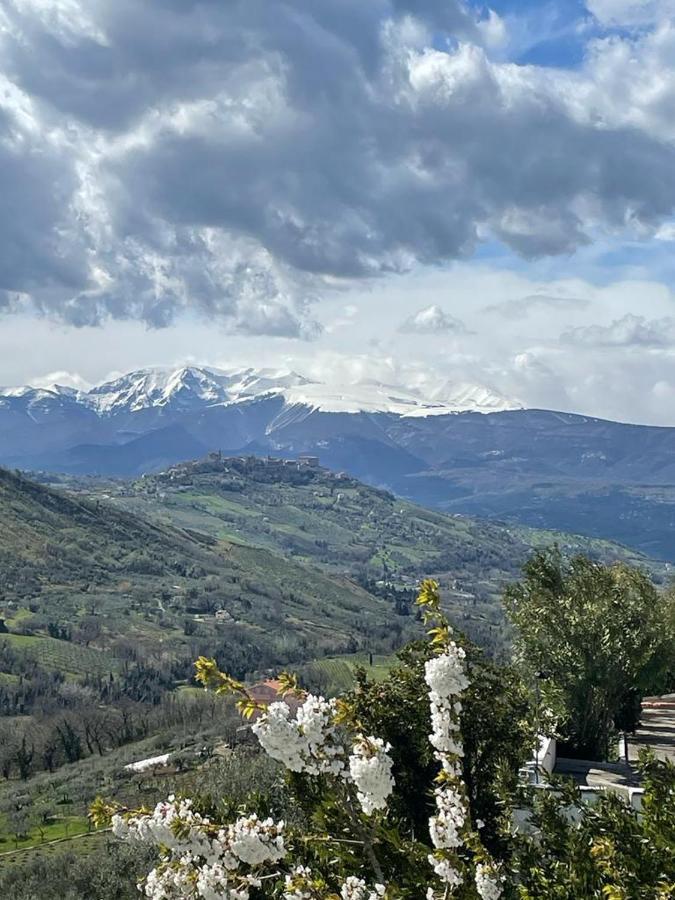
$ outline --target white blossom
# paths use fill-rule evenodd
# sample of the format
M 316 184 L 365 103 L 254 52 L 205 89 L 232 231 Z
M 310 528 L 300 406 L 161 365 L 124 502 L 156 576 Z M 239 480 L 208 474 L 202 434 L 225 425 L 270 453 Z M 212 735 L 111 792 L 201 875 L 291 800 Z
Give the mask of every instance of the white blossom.
M 394 779 L 391 773 L 393 762 L 389 754 L 391 745 L 378 738 L 358 735 L 349 758 L 349 773 L 357 789 L 357 797 L 365 814 L 370 815 L 377 810 L 385 809 L 394 785 Z
M 256 872 L 239 869 L 242 865 L 254 868 L 277 862 L 285 856 L 283 821 L 275 823 L 271 818 L 261 820 L 255 814 L 239 818 L 233 823 L 217 831 L 212 821 L 193 810 L 191 801 L 172 798 L 159 803 L 150 814 L 130 817 L 112 816 L 113 833 L 121 839 L 159 845 L 165 852 L 164 862 L 151 871 L 140 888 L 150 900 L 173 900 L 177 898 L 199 898 L 203 900 L 249 900 L 248 887 L 257 883 Z
M 340 896 L 342 900 L 378 900 L 385 895 L 386 889 L 384 885 L 380 884 L 376 884 L 373 890 L 369 889 L 365 881 L 355 876 L 351 876 L 346 879 L 341 888 Z
M 200 867 L 196 883 L 197 896 L 206 900 L 249 900 L 249 893 L 246 887 L 241 885 L 233 886 L 230 880 L 230 873 L 221 865 L 217 863 L 212 865 L 205 865 Z
M 113 832 L 116 836 L 125 840 L 159 845 L 167 848 L 177 855 L 190 854 L 210 858 L 219 856 L 220 850 L 209 836 L 205 829 L 212 824 L 208 818 L 202 816 L 194 811 L 190 800 L 177 800 L 171 795 L 168 800 L 158 803 L 151 814 L 125 818 L 115 815 L 112 822 Z
M 483 864 L 478 864 L 476 868 L 475 877 L 476 888 L 479 895 L 483 900 L 499 900 L 502 894 L 502 887 L 501 880 L 493 867 Z
M 459 734 L 459 724 L 453 708 L 446 701 L 430 700 L 432 733 L 429 737 L 430 742 L 435 749 L 441 753 L 462 756 L 463 752 L 461 738 Z
M 437 809 L 437 814 L 429 819 L 429 825 L 431 838 L 435 847 L 441 849 L 451 849 L 459 847 L 462 843 L 461 830 L 465 824 L 467 816 L 463 797 L 459 791 L 451 787 L 436 788 L 434 793 Z
M 255 813 L 250 816 L 239 818 L 234 824 L 229 826 L 227 836 L 227 846 L 230 853 L 243 862 L 249 865 L 254 866 L 267 862 L 276 862 L 283 858 L 285 854 L 283 833 L 284 821 L 275 824 L 271 818 L 261 821 Z
M 429 861 L 439 879 L 452 891 L 462 883 L 462 875 L 443 854 L 443 850 L 454 850 L 463 844 L 462 832 L 467 822 L 468 814 L 461 778 L 459 759 L 463 754 L 459 723 L 459 717 L 462 707 L 459 698 L 470 684 L 465 665 L 466 653 L 454 642 L 450 641 L 444 653 L 427 661 L 425 665 L 425 680 L 429 688 L 431 731 L 429 738 L 444 773 L 450 779 L 434 790 L 437 813 L 429 819 L 429 829 L 433 846 L 440 852 L 429 856 Z M 432 887 L 427 892 L 428 900 L 433 900 L 435 893 Z
M 309 694 L 297 711 L 295 718 L 291 718 L 290 710 L 287 704 L 280 702 L 272 703 L 265 712 L 252 727 L 261 745 L 270 757 L 279 761 L 291 771 L 316 775 L 330 773 L 338 776 L 344 773 L 346 764 L 344 748 L 340 742 L 334 720 L 337 709 L 336 701 Z
M 142 888 L 145 895 L 150 900 L 179 900 L 179 898 L 195 898 L 195 887 L 193 875 L 193 871 L 189 865 L 184 865 L 158 867 L 150 871 Z
M 462 884 L 463 880 L 461 873 L 452 865 L 450 861 L 444 858 L 433 855 L 429 855 L 428 859 L 430 864 L 432 865 L 437 876 L 452 890 L 458 887 Z
M 266 753 L 272 758 L 280 762 L 290 771 L 299 772 L 303 771 L 303 752 L 305 748 L 305 743 L 295 721 L 290 719 L 290 708 L 283 701 L 270 704 L 263 716 L 253 724 L 252 729 Z
M 465 671 L 465 650 L 451 641 L 448 645 L 446 652 L 427 661 L 425 665 L 425 680 L 430 690 L 433 699 L 446 699 L 459 695 L 468 687 L 470 683 Z

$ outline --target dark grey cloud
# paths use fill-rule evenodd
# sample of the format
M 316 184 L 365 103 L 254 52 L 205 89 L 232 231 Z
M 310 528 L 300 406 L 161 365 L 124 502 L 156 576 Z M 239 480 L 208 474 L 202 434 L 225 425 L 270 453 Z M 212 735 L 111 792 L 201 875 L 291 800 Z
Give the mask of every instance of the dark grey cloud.
M 627 314 L 607 325 L 591 325 L 570 329 L 561 335 L 561 341 L 569 344 L 624 348 L 630 347 L 645 348 L 662 348 L 675 346 L 675 317 L 666 317 L 651 320 L 639 315 Z
M 590 229 L 653 228 L 675 208 L 674 146 L 615 113 L 600 96 L 588 101 L 588 76 L 491 63 L 479 45 L 482 33 L 472 12 L 458 0 L 276 0 L 272 16 L 268 0 L 4 0 L 0 13 L 0 238 L 7 249 L 0 264 L 0 290 L 26 294 L 37 309 L 81 326 L 111 318 L 137 318 L 161 328 L 185 310 L 220 319 L 239 332 L 312 336 L 311 307 L 338 279 L 368 279 L 469 255 L 485 235 L 495 236 L 525 258 L 569 252 L 590 241 Z
M 533 312 L 544 310 L 552 310 L 564 312 L 572 310 L 580 310 L 588 308 L 591 304 L 590 300 L 574 297 L 554 295 L 550 294 L 537 293 L 487 306 L 482 311 L 497 314 L 508 319 L 519 319 L 524 318 Z
M 73 291 L 86 282 L 86 268 L 83 257 L 83 245 L 78 235 L 71 232 L 66 210 L 76 184 L 73 170 L 65 152 L 58 147 L 52 146 L 38 135 L 24 133 L 14 118 L 0 105 L 0 291 L 12 293 L 30 292 L 38 288 L 49 290 L 52 285 L 65 285 Z
M 448 334 L 452 333 L 459 335 L 468 333 L 466 326 L 462 321 L 446 312 L 439 305 L 433 304 L 420 310 L 405 320 L 399 327 L 400 333 L 433 334 Z

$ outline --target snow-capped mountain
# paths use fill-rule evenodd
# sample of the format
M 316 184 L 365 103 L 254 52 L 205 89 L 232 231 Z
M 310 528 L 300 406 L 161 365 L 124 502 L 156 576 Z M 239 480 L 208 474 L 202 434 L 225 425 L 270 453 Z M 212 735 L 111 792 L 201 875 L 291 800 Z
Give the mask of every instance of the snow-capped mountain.
M 244 369 L 227 371 L 195 366 L 187 366 L 176 369 L 147 369 L 136 371 L 93 388 L 81 397 L 81 401 L 105 416 L 119 411 L 134 412 L 155 407 L 163 408 L 173 405 L 182 405 L 186 407 L 224 405 L 270 393 L 280 393 L 287 389 L 309 383 L 303 377 L 291 372 L 280 372 L 270 369 Z
M 278 397 L 291 406 L 303 406 L 316 411 L 342 413 L 390 413 L 402 416 L 444 415 L 469 411 L 485 413 L 523 408 L 518 402 L 506 398 L 486 386 L 447 383 L 427 397 L 405 387 L 370 381 L 347 385 L 313 381 L 293 371 L 251 368 L 224 370 L 207 367 L 185 366 L 175 369 L 150 368 L 135 371 L 82 392 L 56 385 L 45 388 L 24 387 L 0 390 L 0 404 L 13 398 L 23 398 L 27 404 L 59 405 L 65 399 L 95 412 L 103 417 L 152 409 L 212 407 L 218 405 L 227 405 L 263 398 Z
M 421 502 L 459 512 L 511 518 L 535 525 L 585 533 L 602 533 L 622 541 L 638 531 L 643 548 L 675 556 L 675 429 L 620 424 L 559 412 L 527 409 L 485 385 L 444 383 L 427 392 L 372 381 L 348 385 L 322 383 L 291 371 L 245 368 L 225 370 L 187 365 L 176 369 L 144 369 L 121 376 L 86 391 L 60 386 L 0 389 L 0 464 L 25 469 L 113 475 L 139 475 L 220 449 L 226 454 L 317 455 L 327 467 L 343 471 Z M 658 486 L 653 498 L 640 499 L 651 485 Z M 662 501 L 672 484 L 673 503 Z
M 57 468 L 72 471 L 141 472 L 217 447 L 238 452 L 247 448 L 292 453 L 313 450 L 316 442 L 325 448 L 326 441 L 357 434 L 364 439 L 380 440 L 391 423 L 454 416 L 461 413 L 494 413 L 520 408 L 518 404 L 483 386 L 443 384 L 431 398 L 418 391 L 372 381 L 349 385 L 328 384 L 309 379 L 296 372 L 269 368 L 234 368 L 228 370 L 196 366 L 185 366 L 174 369 L 148 368 L 125 374 L 85 391 L 57 385 L 0 389 L 0 463 L 30 468 Z

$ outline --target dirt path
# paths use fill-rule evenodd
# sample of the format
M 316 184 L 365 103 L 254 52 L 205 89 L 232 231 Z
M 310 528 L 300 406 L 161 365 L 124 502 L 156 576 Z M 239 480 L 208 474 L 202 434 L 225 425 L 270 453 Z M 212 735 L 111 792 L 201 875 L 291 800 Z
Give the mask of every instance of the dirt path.
M 0 852 L 0 859 L 19 854 L 43 849 L 48 847 L 81 839 L 94 837 L 111 831 L 110 827 L 103 829 L 99 829 L 89 832 L 85 832 L 67 837 L 55 839 L 12 850 Z

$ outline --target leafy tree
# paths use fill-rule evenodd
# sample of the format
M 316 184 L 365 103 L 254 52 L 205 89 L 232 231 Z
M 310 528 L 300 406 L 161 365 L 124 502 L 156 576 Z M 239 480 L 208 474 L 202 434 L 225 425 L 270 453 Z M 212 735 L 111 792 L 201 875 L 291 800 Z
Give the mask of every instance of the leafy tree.
M 467 640 L 458 640 L 464 649 L 471 674 L 471 684 L 464 693 L 461 723 L 463 743 L 463 774 L 474 815 L 486 824 L 480 836 L 491 849 L 497 850 L 500 844 L 499 825 L 503 810 L 502 795 L 505 789 L 513 789 L 520 768 L 530 756 L 534 744 L 533 711 L 529 695 L 517 672 L 511 667 L 499 667 L 485 659 L 480 649 Z M 357 690 L 347 697 L 365 728 L 390 743 L 395 764 L 397 791 L 392 802 L 398 816 L 407 819 L 412 832 L 423 833 L 431 813 L 431 799 L 424 801 L 437 770 L 437 762 L 429 740 L 429 713 L 425 700 L 428 689 L 424 679 L 426 661 L 434 656 L 428 642 L 419 641 L 409 645 L 399 653 L 401 663 L 381 682 L 368 682 L 365 670 L 357 671 Z
M 27 737 L 24 733 L 16 752 L 16 762 L 20 777 L 23 781 L 27 780 L 31 773 L 34 755 L 34 748 L 32 744 L 29 746 Z
M 62 723 L 56 727 L 56 731 L 61 742 L 64 754 L 68 762 L 78 762 L 83 756 L 83 751 L 81 738 L 73 724 L 65 718 Z
M 523 580 L 507 588 L 504 599 L 506 610 L 516 629 L 517 657 L 533 676 L 540 676 L 544 702 L 553 707 L 562 700 L 563 726 L 570 753 L 587 759 L 606 759 L 617 727 L 633 731 L 639 719 L 639 699 L 646 693 L 664 688 L 668 662 L 673 656 L 673 633 L 666 625 L 669 600 L 658 592 L 644 572 L 623 564 L 603 565 L 579 556 L 566 562 L 557 548 L 537 553 L 525 566 Z
M 604 898 L 608 900 L 672 900 L 675 890 L 675 765 L 646 756 L 640 761 L 645 791 L 642 808 L 639 814 L 613 791 L 604 792 L 594 806 L 584 803 L 577 788 L 571 784 L 561 785 L 556 792 L 538 792 L 533 804 L 530 822 L 531 834 L 516 837 L 509 865 L 519 873 L 518 897 L 522 900 L 579 900 L 583 898 Z M 571 806 L 579 809 L 576 816 L 569 815 Z

